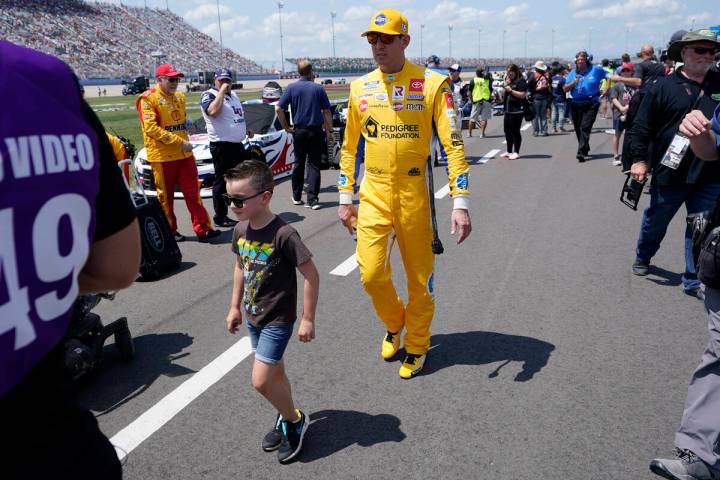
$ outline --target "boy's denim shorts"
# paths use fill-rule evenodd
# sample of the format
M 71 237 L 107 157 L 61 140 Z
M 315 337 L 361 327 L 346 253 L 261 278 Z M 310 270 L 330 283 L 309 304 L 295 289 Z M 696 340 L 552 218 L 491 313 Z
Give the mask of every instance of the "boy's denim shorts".
M 246 321 L 247 327 L 251 341 L 251 345 L 256 359 L 265 363 L 272 365 L 276 365 L 282 358 L 293 332 L 293 324 L 269 325 L 262 327 L 257 327 Z

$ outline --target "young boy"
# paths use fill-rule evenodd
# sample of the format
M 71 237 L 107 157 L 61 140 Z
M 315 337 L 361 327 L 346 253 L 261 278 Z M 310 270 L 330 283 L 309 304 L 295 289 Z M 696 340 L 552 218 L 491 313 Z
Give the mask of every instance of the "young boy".
M 613 114 L 613 127 L 614 131 L 613 146 L 613 158 L 612 165 L 617 166 L 622 165 L 621 156 L 619 150 L 622 135 L 625 129 L 625 120 L 627 112 L 629 108 L 630 101 L 637 90 L 625 85 L 621 82 L 618 82 L 614 85 L 612 98 Z M 632 77 L 634 69 L 632 63 L 625 63 L 620 67 L 619 72 L 623 77 Z
M 303 313 L 298 332 L 299 341 L 310 342 L 315 336 L 314 320 L 318 295 L 319 277 L 310 252 L 301 240 L 298 232 L 269 210 L 274 186 L 272 173 L 265 163 L 255 160 L 247 160 L 225 173 L 227 192 L 222 198 L 241 222 L 235 226 L 231 250 L 238 256 L 233 275 L 233 290 L 227 321 L 228 332 L 237 333 L 244 312 L 255 358 L 252 373 L 252 386 L 269 401 L 278 412 L 274 427 L 263 439 L 262 448 L 267 452 L 278 450 L 278 460 L 282 463 L 288 462 L 300 452 L 309 421 L 304 413 L 295 407 L 283 360 L 283 354 L 291 336 L 296 316 L 297 292 L 296 267 L 304 277 L 304 294 Z

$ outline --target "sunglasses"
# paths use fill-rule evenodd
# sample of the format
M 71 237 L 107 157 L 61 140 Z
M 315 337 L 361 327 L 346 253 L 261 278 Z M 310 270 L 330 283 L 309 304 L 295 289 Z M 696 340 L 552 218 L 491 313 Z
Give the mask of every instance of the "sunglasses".
M 385 45 L 389 45 L 393 43 L 396 37 L 402 37 L 402 35 L 393 35 L 381 33 L 367 33 L 366 37 L 369 44 L 373 45 L 377 44 L 378 40 Z
M 222 195 L 223 200 L 226 206 L 230 206 L 231 204 L 237 208 L 244 208 L 244 203 L 251 199 L 262 195 L 266 191 L 262 191 L 251 196 L 244 198 L 233 197 L 226 193 Z
M 179 78 L 177 77 L 163 77 L 170 83 L 177 83 L 179 82 Z
M 689 48 L 699 55 L 711 54 L 713 55 L 717 53 L 719 49 L 712 47 L 687 47 Z

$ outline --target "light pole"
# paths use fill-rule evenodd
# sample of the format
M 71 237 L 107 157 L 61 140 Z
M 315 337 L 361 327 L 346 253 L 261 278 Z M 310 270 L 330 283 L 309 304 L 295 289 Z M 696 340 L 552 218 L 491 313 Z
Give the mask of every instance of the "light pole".
M 281 73 L 283 74 L 285 73 L 284 68 L 284 59 L 283 42 L 282 23 L 282 19 L 281 12 L 284 5 L 284 1 L 279 1 L 277 2 L 279 14 L 279 31 L 280 39 L 281 61 Z
M 554 45 L 555 29 L 552 29 L 551 32 L 551 57 L 554 58 Z
M 423 61 L 424 61 L 423 50 L 423 31 L 426 25 L 422 24 L 420 26 L 420 56 Z
M 482 28 L 478 29 L 478 59 L 482 58 L 481 57 L 481 38 Z
M 218 24 L 220 46 L 219 61 L 220 59 L 219 65 L 223 65 L 223 44 L 221 26 L 221 22 L 220 9 L 219 0 L 217 0 L 216 3 L 217 8 Z
M 524 58 L 527 58 L 527 42 L 528 30 L 525 30 L 524 33 Z
M 452 33 L 453 27 L 450 23 L 450 25 L 448 25 L 449 39 L 449 58 L 452 58 Z
M 503 30 L 502 33 L 502 59 L 504 63 L 505 57 L 505 40 L 506 30 Z
M 332 11 L 330 12 L 331 18 L 332 39 L 332 46 L 333 58 L 337 57 L 336 56 L 335 45 L 335 36 L 334 25 L 334 21 L 337 15 L 336 11 Z

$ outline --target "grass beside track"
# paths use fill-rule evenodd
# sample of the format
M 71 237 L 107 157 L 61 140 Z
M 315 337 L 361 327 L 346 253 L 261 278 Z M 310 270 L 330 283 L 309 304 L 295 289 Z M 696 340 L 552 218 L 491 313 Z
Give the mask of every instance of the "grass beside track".
M 143 147 L 143 139 L 140 124 L 135 105 L 136 96 L 99 97 L 85 98 L 94 110 L 103 124 L 106 130 L 116 133 L 127 138 L 136 146 L 137 150 Z M 186 108 L 188 116 L 193 120 L 201 116 L 199 103 L 201 92 L 186 93 Z M 242 101 L 261 98 L 260 92 L 236 92 Z M 334 100 L 347 98 L 348 92 L 328 92 L 329 99 Z

